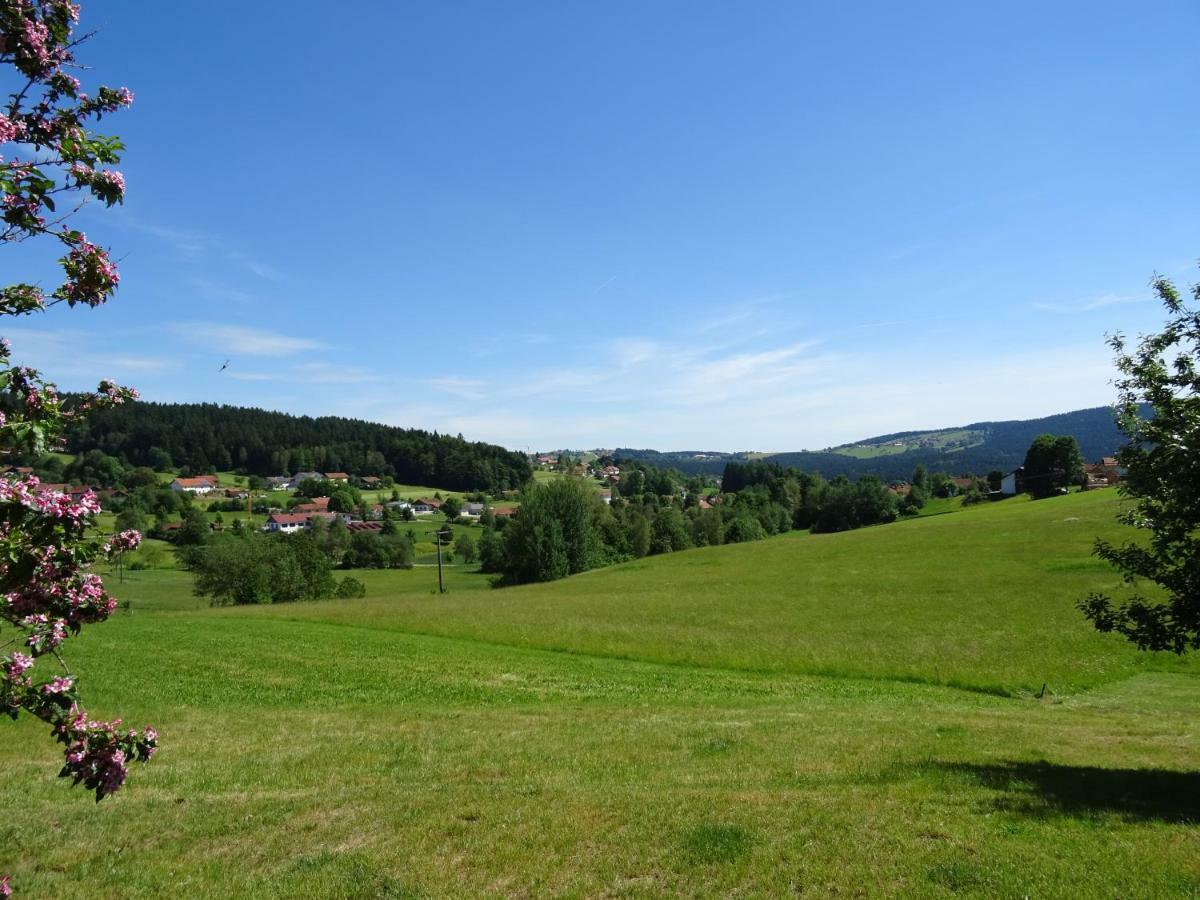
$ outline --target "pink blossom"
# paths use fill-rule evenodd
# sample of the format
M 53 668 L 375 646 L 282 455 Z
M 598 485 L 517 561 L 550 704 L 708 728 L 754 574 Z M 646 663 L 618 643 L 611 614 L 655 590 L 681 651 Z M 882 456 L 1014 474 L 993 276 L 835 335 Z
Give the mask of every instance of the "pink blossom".
M 73 681 L 71 677 L 57 676 L 50 682 L 42 685 L 42 692 L 47 695 L 56 694 L 61 694 L 70 690 L 73 685 Z
M 116 535 L 106 543 L 104 549 L 106 554 L 110 556 L 117 553 L 128 552 L 136 549 L 141 544 L 142 536 L 137 530 L 127 530 Z
M 31 657 L 19 652 L 14 652 L 8 665 L 9 675 L 15 679 L 20 677 L 35 663 Z
M 25 129 L 25 123 L 18 121 L 13 121 L 0 113 L 0 143 L 12 141 L 24 133 Z

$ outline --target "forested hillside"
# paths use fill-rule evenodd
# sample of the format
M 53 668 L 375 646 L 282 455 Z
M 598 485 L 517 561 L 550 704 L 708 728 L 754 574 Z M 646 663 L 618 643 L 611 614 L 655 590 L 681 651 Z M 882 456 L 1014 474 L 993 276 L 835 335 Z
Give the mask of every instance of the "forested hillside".
M 1075 436 L 1085 460 L 1092 461 L 1112 454 L 1125 440 L 1117 428 L 1110 407 L 1097 407 L 1029 420 L 979 422 L 959 427 L 929 431 L 913 431 L 882 435 L 822 451 L 799 451 L 754 456 L 786 468 L 790 466 L 827 477 L 874 475 L 886 480 L 907 479 L 917 465 L 949 473 L 983 475 L 992 470 L 1009 471 L 1021 465 L 1026 451 L 1036 436 L 1046 433 Z M 615 458 L 642 461 L 661 467 L 672 467 L 688 474 L 722 474 L 727 462 L 741 462 L 752 458 L 745 453 L 724 453 L 701 451 L 664 452 L 623 448 L 614 451 Z
M 533 474 L 525 456 L 495 445 L 445 435 L 332 416 L 313 418 L 257 409 L 207 404 L 169 404 L 141 402 L 91 414 L 70 432 L 68 449 L 79 454 L 95 448 L 133 464 L 163 469 L 178 467 L 198 472 L 237 470 L 265 476 L 312 470 L 322 472 L 337 471 L 355 475 L 390 475 L 402 483 L 433 485 L 455 490 L 507 490 L 521 487 Z
M 959 428 L 922 432 L 906 432 L 879 436 L 821 453 L 786 453 L 769 456 L 769 461 L 810 471 L 818 471 L 827 476 L 872 474 L 887 479 L 906 479 L 918 464 L 956 474 L 984 474 L 992 470 L 1009 471 L 1022 464 L 1027 450 L 1035 438 L 1044 433 L 1075 436 L 1085 460 L 1092 461 L 1111 454 L 1126 441 L 1116 426 L 1111 407 L 1096 407 L 1036 419 L 972 423 Z M 849 455 L 849 451 L 865 448 L 882 448 L 898 442 L 909 448 L 901 452 L 863 458 Z M 962 436 L 957 441 L 944 443 L 937 439 L 945 435 Z

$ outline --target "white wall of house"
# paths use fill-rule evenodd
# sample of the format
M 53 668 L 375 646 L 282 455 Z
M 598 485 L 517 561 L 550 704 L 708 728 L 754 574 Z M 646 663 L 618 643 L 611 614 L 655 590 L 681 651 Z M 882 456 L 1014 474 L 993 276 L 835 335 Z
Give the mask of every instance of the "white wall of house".
M 1001 482 L 1000 493 L 1007 496 L 1015 495 L 1017 492 L 1017 474 L 1015 471 L 1003 476 Z

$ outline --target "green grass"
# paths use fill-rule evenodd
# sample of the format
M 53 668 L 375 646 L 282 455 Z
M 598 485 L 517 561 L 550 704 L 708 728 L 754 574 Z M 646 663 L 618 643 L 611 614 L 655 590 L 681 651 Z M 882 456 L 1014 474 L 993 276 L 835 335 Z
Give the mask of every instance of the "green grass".
M 1093 536 L 1111 532 L 1113 495 L 1097 492 L 1038 502 L 1009 501 L 842 535 L 802 535 L 642 561 L 547 585 L 497 591 L 462 566 L 448 571 L 450 594 L 434 595 L 432 570 L 356 573 L 369 587 L 364 601 L 211 610 L 190 596 L 186 575 L 165 570 L 132 573 L 120 592 L 132 605 L 73 643 L 69 655 L 96 713 L 160 726 L 164 750 L 120 794 L 98 806 L 55 778 L 57 753 L 36 722 L 9 723 L 0 747 L 0 863 L 26 897 L 827 896 L 991 897 L 1194 896 L 1200 892 L 1200 751 L 1194 738 L 1200 684 L 1195 663 L 1143 656 L 1087 628 L 1071 605 L 1080 592 L 1116 580 L 1088 557 Z

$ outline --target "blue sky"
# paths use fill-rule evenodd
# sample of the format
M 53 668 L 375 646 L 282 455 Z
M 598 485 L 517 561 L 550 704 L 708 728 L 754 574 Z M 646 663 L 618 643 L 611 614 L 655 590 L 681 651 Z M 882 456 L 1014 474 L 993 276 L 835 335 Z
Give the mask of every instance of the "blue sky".
M 1195 3 L 541 3 L 375 4 L 370 15 L 319 2 L 99 3 L 84 3 L 84 24 L 102 29 L 81 54 L 94 79 L 135 90 L 134 108 L 105 121 L 126 143 L 127 205 L 80 212 L 80 226 L 123 261 L 119 296 L 100 310 L 56 310 L 8 328 L 16 353 L 75 389 L 112 375 L 157 400 L 228 402 L 313 414 L 341 414 L 530 448 L 648 446 L 664 449 L 779 450 L 818 448 L 888 431 L 1037 416 L 1110 402 L 1108 332 L 1153 330 L 1162 318 L 1145 285 L 1155 270 L 1189 283 L 1200 276 L 1200 124 L 1195 117 L 1200 9 Z M 49 248 L 23 247 L 8 262 L 54 283 Z

